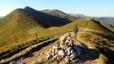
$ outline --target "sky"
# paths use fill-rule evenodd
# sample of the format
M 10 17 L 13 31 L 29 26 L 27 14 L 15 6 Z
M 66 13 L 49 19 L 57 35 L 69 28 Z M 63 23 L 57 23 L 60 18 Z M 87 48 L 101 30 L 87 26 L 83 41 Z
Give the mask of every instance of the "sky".
M 57 9 L 67 13 L 82 14 L 89 16 L 99 16 L 97 17 L 107 16 L 114 17 L 114 0 L 0 0 L 0 16 L 4 16 L 8 14 L 15 9 L 20 8 L 25 8 L 23 7 L 27 6 L 31 7 L 37 10 L 50 9 Z

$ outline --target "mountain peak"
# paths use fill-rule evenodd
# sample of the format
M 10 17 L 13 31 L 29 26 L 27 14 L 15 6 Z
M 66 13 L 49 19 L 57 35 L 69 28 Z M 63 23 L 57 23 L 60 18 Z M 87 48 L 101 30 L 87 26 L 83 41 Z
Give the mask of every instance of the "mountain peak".
M 33 9 L 31 7 L 27 6 L 23 9 Z
M 94 20 L 94 18 L 90 17 L 84 19 L 88 20 Z
M 28 6 L 27 6 L 23 9 L 26 11 L 33 12 L 34 11 L 38 11 Z
M 47 9 L 45 10 L 41 10 L 41 12 L 55 16 L 63 18 L 66 18 L 70 20 L 71 21 L 77 20 L 76 19 L 76 18 L 66 13 L 64 13 L 64 12 L 57 9 L 49 10 L 51 9 Z
M 53 10 L 49 9 L 44 9 L 46 10 L 40 10 L 43 12 L 54 13 L 59 13 L 66 14 L 64 12 L 57 9 L 51 9 Z

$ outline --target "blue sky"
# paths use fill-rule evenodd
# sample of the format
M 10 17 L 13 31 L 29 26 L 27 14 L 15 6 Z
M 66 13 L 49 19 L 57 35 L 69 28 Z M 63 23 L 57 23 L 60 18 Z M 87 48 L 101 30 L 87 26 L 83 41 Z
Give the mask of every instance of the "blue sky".
M 107 16 L 114 17 L 114 0 L 0 0 L 0 16 L 4 16 L 6 15 L 12 11 L 17 8 L 24 8 L 25 6 L 29 6 L 33 8 L 38 10 L 49 9 L 58 9 L 67 13 L 83 14 L 90 16 L 100 16 L 98 17 L 103 16 Z

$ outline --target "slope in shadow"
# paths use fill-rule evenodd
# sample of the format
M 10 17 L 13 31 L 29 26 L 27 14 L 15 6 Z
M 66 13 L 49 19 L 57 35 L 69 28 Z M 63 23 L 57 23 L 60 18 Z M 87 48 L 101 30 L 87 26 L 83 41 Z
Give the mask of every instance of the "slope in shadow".
M 38 11 L 29 7 L 26 7 L 22 10 L 25 11 L 29 16 L 33 17 L 36 22 L 46 28 L 52 26 L 62 26 L 71 22 L 70 19 L 66 18 L 63 18 L 61 17 L 48 14 Z
M 114 60 L 113 62 L 114 58 L 114 51 L 111 50 L 107 48 L 101 48 L 97 46 L 96 46 L 101 52 L 103 54 L 108 57 L 108 62 L 107 60 L 106 64 L 114 64 Z
M 78 40 L 81 44 L 82 45 L 78 47 L 81 49 L 81 54 L 79 59 L 81 62 L 85 62 L 89 60 L 94 60 L 98 58 L 100 54 L 98 50 L 94 49 L 90 49 L 84 44 L 82 42 Z

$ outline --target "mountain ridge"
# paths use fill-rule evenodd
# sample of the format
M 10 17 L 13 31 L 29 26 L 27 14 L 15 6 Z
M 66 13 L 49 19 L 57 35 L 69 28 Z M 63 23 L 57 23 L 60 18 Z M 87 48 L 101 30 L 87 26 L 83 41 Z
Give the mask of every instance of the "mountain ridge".
M 70 14 L 70 15 L 75 17 L 79 19 L 81 19 L 91 17 L 98 21 L 105 22 L 105 23 L 114 24 L 114 17 L 101 17 L 89 16 L 81 14 Z
M 42 30 L 43 30 L 49 27 L 57 27 L 62 26 L 71 22 L 73 22 L 69 20 L 71 19 L 59 17 L 55 16 L 40 12 L 41 11 L 33 10 L 35 9 L 28 7 L 23 8 L 25 9 L 19 8 L 14 10 L 10 13 L 1 19 L 0 20 L 0 30 L 3 30 L 1 31 L 0 32 L 0 42 L 6 42 L 3 44 L 8 44 L 8 42 L 12 43 L 16 42 L 27 41 L 25 40 L 32 38 L 30 39 L 34 39 L 34 33 L 39 31 Z
M 45 10 L 41 10 L 41 12 L 49 14 L 56 16 L 62 17 L 63 18 L 67 18 L 71 20 L 69 21 L 73 21 L 77 19 L 76 18 L 68 14 L 61 11 L 57 9 L 49 10 L 51 9 L 47 9 Z

